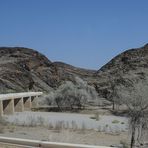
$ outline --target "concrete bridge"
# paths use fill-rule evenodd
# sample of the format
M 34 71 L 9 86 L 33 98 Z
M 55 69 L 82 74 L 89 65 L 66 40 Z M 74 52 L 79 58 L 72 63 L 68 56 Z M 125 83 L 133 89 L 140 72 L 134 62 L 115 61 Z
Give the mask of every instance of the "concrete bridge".
M 5 114 L 13 114 L 15 112 L 22 112 L 27 110 L 31 110 L 32 107 L 36 107 L 37 105 L 37 101 L 38 97 L 42 95 L 44 93 L 40 92 L 25 92 L 21 93 L 16 93 L 4 94 L 0 94 L 0 116 L 3 116 Z

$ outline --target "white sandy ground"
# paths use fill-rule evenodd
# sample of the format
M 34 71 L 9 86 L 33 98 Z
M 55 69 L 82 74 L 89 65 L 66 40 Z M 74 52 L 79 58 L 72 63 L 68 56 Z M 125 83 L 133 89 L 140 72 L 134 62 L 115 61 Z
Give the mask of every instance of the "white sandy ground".
M 87 114 L 67 113 L 63 113 L 41 112 L 24 112 L 22 113 L 16 113 L 13 115 L 9 116 L 5 116 L 5 118 L 11 123 L 15 123 L 12 125 L 13 124 L 8 124 L 8 125 L 3 128 L 5 128 L 3 132 L 4 133 L 0 133 L 0 136 L 12 137 L 28 139 L 41 140 L 49 141 L 54 142 L 62 142 L 69 143 L 84 144 L 106 146 L 115 145 L 119 145 L 121 140 L 122 141 L 128 141 L 129 137 L 128 138 L 129 135 L 127 131 L 128 129 L 128 119 L 124 117 L 119 117 L 111 115 L 100 115 L 99 117 L 99 121 L 94 120 L 89 118 L 95 116 L 92 114 Z M 119 121 L 114 123 L 113 121 Z M 20 125 L 22 126 L 17 126 Z
M 128 130 L 128 120 L 126 117 L 122 117 L 110 115 L 100 115 L 99 117 L 99 121 L 97 121 L 93 119 L 90 118 L 96 116 L 92 114 L 85 114 L 67 113 L 63 113 L 45 112 L 26 112 L 28 111 L 20 113 L 16 113 L 13 115 L 9 116 L 5 116 L 8 122 L 13 123 L 19 125 L 28 125 L 35 124 L 47 126 L 55 126 L 59 123 L 61 123 L 64 127 L 68 128 L 74 127 L 80 129 L 84 128 L 89 130 L 90 129 L 97 130 L 95 131 L 101 130 L 99 131 L 103 130 L 107 132 L 119 132 L 123 131 L 123 132 Z

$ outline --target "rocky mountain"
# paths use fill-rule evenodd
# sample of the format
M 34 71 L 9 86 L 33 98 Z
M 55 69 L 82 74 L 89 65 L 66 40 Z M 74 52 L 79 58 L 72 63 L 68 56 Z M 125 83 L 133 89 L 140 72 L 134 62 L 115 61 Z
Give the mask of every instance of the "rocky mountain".
M 85 69 L 77 68 L 73 66 L 59 62 L 52 62 L 45 57 L 45 56 L 34 50 L 26 48 L 18 47 L 11 48 L 9 47 L 1 47 L 0 50 L 0 93 L 16 92 L 25 91 L 45 91 L 47 92 L 58 86 L 63 81 L 68 80 L 73 81 L 75 76 L 83 77 L 83 79 L 84 79 L 91 82 L 91 79 L 93 79 L 93 76 L 96 71 L 87 70 Z
M 113 86 L 118 86 L 116 85 L 121 84 L 127 87 L 134 87 L 135 84 L 139 82 L 148 82 L 148 44 L 146 44 L 146 45 L 140 48 L 131 49 L 124 52 L 118 55 L 110 61 L 99 70 L 98 70 L 96 74 L 97 80 L 95 84 L 97 90 L 100 96 L 105 98 L 109 98 L 110 94 L 112 91 Z
M 83 79 L 95 87 L 98 93 L 101 98 L 108 98 L 112 92 L 112 87 L 120 84 L 126 85 L 126 87 L 130 87 L 130 85 L 134 86 L 137 82 L 141 82 L 143 81 L 148 82 L 148 44 L 140 48 L 132 49 L 126 51 L 118 55 L 97 71 L 93 70 L 89 70 L 72 66 L 61 62 L 52 62 L 45 57 L 45 56 L 38 52 L 34 50 L 26 48 L 18 47 L 11 48 L 9 47 L 1 47 L 0 50 L 0 93 L 16 92 L 25 91 L 43 91 L 48 92 L 57 87 L 64 81 L 68 80 L 70 81 L 74 81 L 74 77 L 77 76 Z

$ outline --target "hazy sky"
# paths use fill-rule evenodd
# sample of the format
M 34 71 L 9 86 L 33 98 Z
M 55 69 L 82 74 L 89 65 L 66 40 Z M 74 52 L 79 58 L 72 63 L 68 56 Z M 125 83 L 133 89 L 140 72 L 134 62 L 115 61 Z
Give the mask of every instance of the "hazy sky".
M 121 52 L 127 49 L 142 46 L 148 42 L 148 0 L 0 0 L 0 46 L 21 46 L 35 49 L 44 54 L 52 61 L 62 61 L 76 66 L 93 69 L 98 69 L 116 55 Z

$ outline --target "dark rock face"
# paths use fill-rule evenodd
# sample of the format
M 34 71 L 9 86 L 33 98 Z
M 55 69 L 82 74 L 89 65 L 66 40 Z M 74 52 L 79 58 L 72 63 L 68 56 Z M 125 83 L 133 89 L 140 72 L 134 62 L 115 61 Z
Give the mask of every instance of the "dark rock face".
M 120 54 L 114 58 L 105 65 L 99 70 L 98 70 L 96 74 L 97 78 L 97 82 L 95 83 L 97 91 L 98 91 L 99 95 L 105 98 L 108 98 L 109 94 L 111 91 L 111 85 L 118 85 L 119 83 L 122 84 L 127 87 L 130 87 L 130 85 L 135 86 L 133 85 L 139 82 L 146 81 L 148 82 L 148 44 L 145 45 L 145 46 L 141 48 L 131 49 L 124 52 Z
M 57 62 L 53 63 L 49 60 L 43 55 L 31 49 L 18 47 L 11 48 L 7 47 L 1 47 L 0 50 L 0 93 L 17 92 L 27 91 L 31 90 L 38 91 L 45 91 L 47 92 L 52 90 L 52 89 L 57 87 L 62 81 L 69 80 L 74 80 L 74 76 L 79 76 L 84 78 L 85 79 L 91 79 L 92 75 L 97 71 L 93 71 L 77 68 L 63 63 Z

